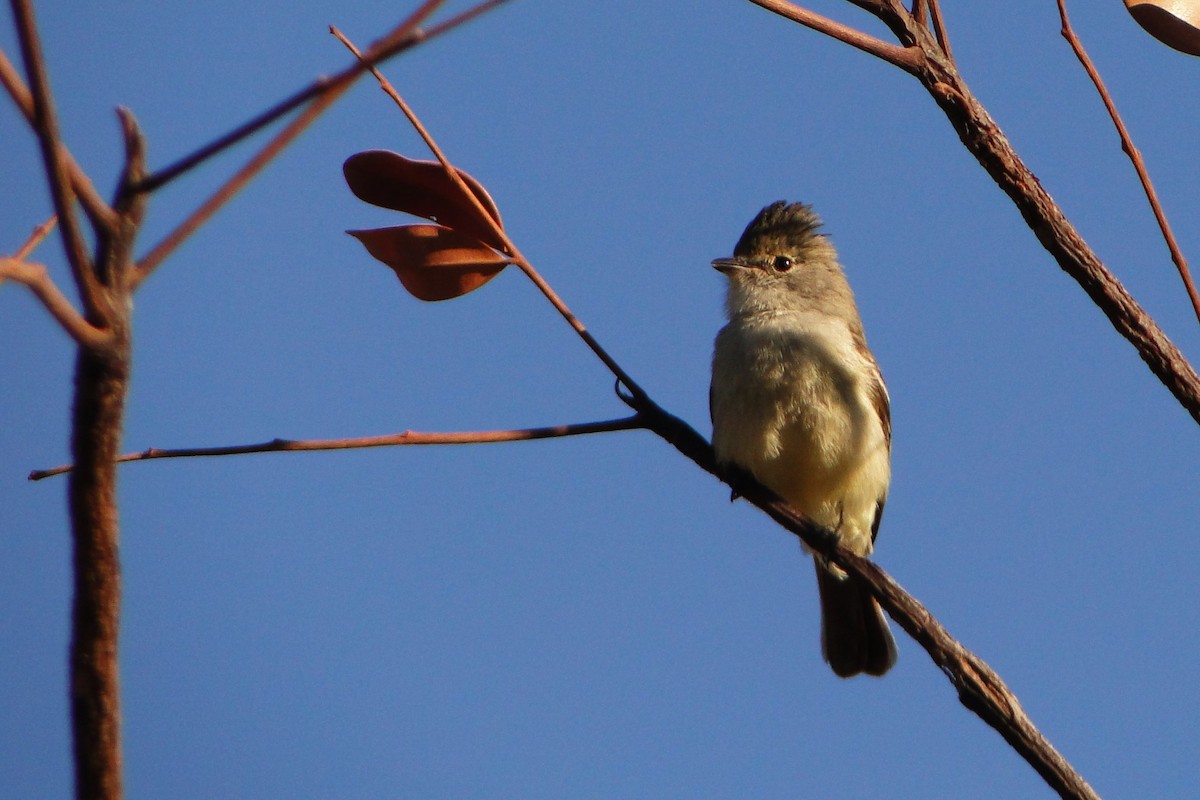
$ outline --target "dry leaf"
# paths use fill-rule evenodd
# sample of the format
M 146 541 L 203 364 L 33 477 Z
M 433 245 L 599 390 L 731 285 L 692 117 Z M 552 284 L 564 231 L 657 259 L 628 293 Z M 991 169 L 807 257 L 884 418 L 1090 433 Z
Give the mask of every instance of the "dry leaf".
M 412 160 L 391 151 L 373 150 L 355 154 L 344 162 L 343 170 L 346 181 L 353 193 L 365 202 L 432 220 L 444 227 L 455 229 L 497 249 L 504 250 L 503 242 L 479 211 L 461 192 L 439 162 Z M 498 227 L 502 225 L 498 210 L 485 189 L 472 177 L 461 170 L 456 170 Z
M 478 288 L 490 280 L 508 264 L 506 258 L 481 242 L 459 231 L 436 225 L 412 225 L 369 230 L 352 230 L 347 232 L 361 242 L 371 255 L 393 269 L 406 289 L 417 298 L 426 301 L 438 301 L 458 297 Z

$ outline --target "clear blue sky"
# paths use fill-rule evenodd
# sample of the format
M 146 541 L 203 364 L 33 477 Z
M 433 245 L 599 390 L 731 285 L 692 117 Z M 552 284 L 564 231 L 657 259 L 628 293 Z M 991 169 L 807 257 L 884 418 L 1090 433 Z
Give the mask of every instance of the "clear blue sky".
M 721 277 L 709 268 L 763 204 L 780 198 L 815 203 L 841 252 L 894 400 L 894 481 L 876 559 L 1009 682 L 1035 721 L 1103 796 L 1192 798 L 1200 712 L 1196 518 L 1200 441 L 1196 425 L 1046 253 L 914 80 L 875 60 L 739 1 L 558 3 L 524 0 L 385 67 L 453 159 L 489 187 L 515 240 L 614 356 L 665 406 L 707 434 L 708 359 L 721 316 Z M 129 797 L 502 798 L 1049 797 L 1043 782 L 988 728 L 959 705 L 947 680 L 906 636 L 897 668 L 883 680 L 837 680 L 820 660 L 813 574 L 792 538 L 648 433 L 521 444 L 258 456 L 134 464 L 121 470 L 125 771 Z M 516 271 L 458 302 L 420 304 L 343 230 L 401 223 L 402 217 L 355 201 L 341 180 L 340 162 L 354 151 L 383 147 L 424 158 L 420 144 L 375 85 L 364 82 L 145 285 L 137 297 L 135 367 L 125 449 L 554 424 L 623 415 L 606 372 Z M 260 2 L 43 4 L 39 14 L 67 143 L 107 196 L 120 161 L 114 106 L 130 106 L 145 127 L 152 165 L 162 166 L 349 59 L 325 28 L 332 23 L 363 45 L 406 13 L 404 3 Z M 69 543 L 62 480 L 26 484 L 28 470 L 66 461 L 73 347 L 23 289 L 3 286 L 0 301 L 0 795 L 66 798 L 71 784 L 66 692 Z M 949 5 L 951 39 L 966 79 L 1091 244 L 1195 362 L 1200 330 L 1102 107 L 1059 33 L 1054 3 Z M 1200 254 L 1196 147 L 1200 62 L 1156 45 L 1117 4 L 1072 2 L 1073 17 L 1143 150 L 1185 251 Z M 11 108 L 0 109 L 0 251 L 11 252 L 50 212 L 33 140 Z M 143 252 L 249 154 L 243 149 L 156 195 L 142 241 Z M 847 2 L 811 6 L 883 34 Z M 37 253 L 67 283 L 57 240 Z M 18 54 L 6 16 L 0 44 Z

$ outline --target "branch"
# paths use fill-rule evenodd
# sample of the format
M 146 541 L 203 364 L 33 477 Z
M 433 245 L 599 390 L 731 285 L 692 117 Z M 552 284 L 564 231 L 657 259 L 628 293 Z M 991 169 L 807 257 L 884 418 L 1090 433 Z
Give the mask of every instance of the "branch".
M 926 609 L 878 566 L 841 548 L 834 533 L 803 517 L 747 474 L 720 469 L 710 444 L 688 425 L 649 401 L 627 398 L 638 409 L 634 416 L 612 420 L 527 429 L 468 432 L 434 433 L 408 431 L 393 435 L 331 440 L 273 440 L 258 444 L 168 450 L 152 448 L 116 458 L 119 463 L 166 458 L 220 456 L 255 453 L 352 449 L 384 446 L 470 444 L 522 441 L 645 428 L 660 436 L 693 462 L 730 485 L 737 494 L 761 509 L 786 529 L 868 585 L 891 617 L 927 651 L 933 661 L 946 673 L 959 692 L 960 700 L 984 719 L 1031 761 L 1049 752 L 1054 757 L 1047 759 L 1056 773 L 1070 773 L 1069 765 L 1057 754 L 1021 709 L 1019 702 L 995 672 L 956 641 Z M 34 481 L 70 472 L 71 465 L 30 472 L 29 480 Z M 1039 761 L 1033 765 L 1043 771 Z
M 353 77 L 337 82 L 331 82 L 324 85 L 307 108 L 258 152 L 247 163 L 145 256 L 141 259 L 132 277 L 132 286 L 135 290 L 178 246 L 207 221 L 227 202 L 266 167 L 282 150 L 296 138 L 346 91 L 352 83 Z M 403 40 L 445 0 L 427 0 L 380 43 L 394 39 Z M 201 149 L 198 156 L 184 160 L 185 166 L 176 166 L 175 175 L 223 148 L 210 147 Z
M 12 0 L 12 7 L 26 71 L 29 77 L 32 106 L 32 124 L 40 145 L 48 182 L 68 260 L 88 317 L 97 322 L 103 319 L 97 296 L 97 282 L 86 249 L 85 241 L 74 213 L 74 195 L 62 150 L 56 115 L 30 0 Z
M 69 336 L 82 347 L 89 348 L 106 347 L 112 340 L 111 332 L 92 325 L 78 312 L 53 281 L 44 265 L 24 261 L 15 258 L 0 258 L 0 286 L 6 280 L 12 280 L 27 287 Z
M 843 551 L 832 557 L 836 562 L 840 556 L 846 559 L 838 564 L 871 587 L 873 593 L 899 625 L 924 647 L 934 662 L 949 678 L 958 692 L 960 702 L 992 727 L 1063 797 L 1099 800 L 1098 795 L 1037 728 L 1025 712 L 1016 696 L 989 665 L 962 646 L 921 603 L 910 595 L 880 567 L 865 558 Z
M 870 587 L 872 592 L 889 614 L 926 652 L 956 688 L 960 701 L 993 728 L 1063 797 L 1099 800 L 1093 790 L 1031 722 L 1016 697 L 993 670 L 949 634 L 934 615 L 877 565 L 842 548 L 836 533 L 822 527 L 792 509 L 784 501 L 745 472 L 719 467 L 712 446 L 689 425 L 653 404 L 632 403 L 646 426 L 699 466 L 731 486 L 735 493 L 760 509 L 787 530 L 799 537 L 807 546 L 825 556 Z
M 27 262 L 28 256 L 54 227 L 57 220 L 56 215 L 38 226 L 16 254 L 10 258 L 0 258 L 0 285 L 6 280 L 12 280 L 29 288 L 66 333 L 81 347 L 95 349 L 108 347 L 114 343 L 114 336 L 111 330 L 94 325 L 81 315 L 53 281 L 44 265 Z M 130 185 L 140 171 L 143 156 L 142 141 L 132 117 L 125 109 L 119 112 L 126 139 L 127 161 L 116 206 L 118 217 L 112 231 L 102 231 L 98 248 L 99 270 L 107 287 L 118 288 L 127 274 L 129 251 L 141 221 L 144 196 L 128 191 Z M 97 297 L 106 294 L 102 289 Z
M 20 261 L 24 261 L 29 257 L 56 225 L 57 220 L 57 216 L 53 216 L 34 228 L 30 235 L 20 249 L 13 255 L 13 259 Z
M 1144 362 L 1195 420 L 1200 423 L 1200 378 L 1184 356 L 1091 249 L 1019 156 L 984 107 L 979 103 L 934 35 L 894 0 L 850 0 L 869 9 L 904 41 L 911 41 L 922 56 L 914 73 L 944 112 L 965 146 L 1013 202 L 1046 250 L 1054 257 L 1062 270 L 1072 277 L 1108 318 L 1113 327 L 1133 345 Z
M 1185 258 L 1177 243 L 1156 193 L 1139 149 L 1135 146 L 1110 94 L 1107 90 L 1094 64 L 1070 25 L 1064 0 L 1057 0 L 1062 25 L 1061 34 L 1068 42 L 1096 88 L 1117 130 L 1123 149 L 1132 163 L 1169 250 L 1171 257 L 1184 284 L 1195 314 L 1200 322 L 1200 296 L 1193 281 Z
M 485 222 L 502 245 L 505 253 L 511 256 L 511 262 L 528 277 L 568 324 L 624 387 L 636 398 L 649 402 L 648 395 L 598 342 L 549 284 L 522 254 L 516 245 L 465 182 L 411 108 L 382 74 L 372 65 L 371 71 L 384 91 L 399 107 L 442 166 L 448 177 L 457 188 L 463 200 L 474 207 L 480 219 Z M 335 28 L 331 27 L 331 33 L 358 57 L 364 58 L 357 48 Z
M 69 657 L 70 710 L 76 795 L 91 800 L 119 800 L 123 794 L 119 665 L 119 632 L 121 588 L 115 459 L 119 449 L 129 378 L 131 339 L 131 306 L 124 278 L 128 271 L 128 256 L 141 221 L 142 201 L 126 192 L 129 182 L 141 176 L 143 143 L 129 112 L 121 113 L 127 156 L 111 225 L 96 225 L 97 261 L 90 261 L 74 212 L 74 195 L 67 151 L 60 141 L 44 63 L 29 0 L 11 0 L 31 87 L 32 125 L 38 137 L 67 256 L 86 312 L 80 316 L 54 284 L 44 267 L 15 259 L 0 259 L 0 279 L 11 278 L 25 284 L 78 343 L 70 449 L 78 468 L 70 477 L 67 490 L 71 526 L 73 587 Z M 37 229 L 20 252 L 24 259 L 54 222 Z M 21 88 L 11 77 L 4 80 L 10 91 Z
M 310 99 L 311 103 L 302 113 L 269 142 L 231 178 L 140 260 L 131 280 L 131 285 L 135 289 L 185 240 L 208 220 L 343 94 L 368 67 L 357 63 L 331 79 L 318 82 L 173 166 L 165 177 L 149 178 L 138 187 L 143 190 L 156 187 L 252 133 Z M 364 58 L 371 63 L 392 56 L 458 27 L 508 0 L 487 0 L 425 31 L 417 28 L 445 0 L 428 0 L 394 30 L 371 46 Z
M 850 45 L 890 63 L 913 74 L 920 65 L 921 56 L 920 52 L 908 47 L 902 47 L 891 44 L 821 15 L 805 9 L 785 0 L 749 0 L 754 4 L 779 15 Z
M 201 448 L 166 449 L 150 448 L 142 452 L 123 454 L 115 460 L 120 463 L 158 459 L 223 456 L 258 453 L 339 450 L 411 445 L 437 445 L 493 443 L 538 440 L 645 428 L 640 414 L 629 417 L 604 421 L 567 424 L 548 427 L 470 432 L 451 432 L 439 433 L 406 431 L 401 433 L 368 437 L 322 440 L 290 440 L 277 438 L 264 443 Z M 72 464 L 30 472 L 27 480 L 36 481 L 71 472 Z
M 739 496 L 745 497 L 810 546 L 866 582 L 892 617 L 929 652 L 932 659 L 949 677 L 958 690 L 961 701 L 1002 734 L 1053 787 L 1070 787 L 1073 797 L 1095 797 L 1086 783 L 1042 736 L 1024 714 L 1015 697 L 992 671 L 947 634 L 927 610 L 876 567 L 840 547 L 837 534 L 802 516 L 746 473 L 718 467 L 712 446 L 684 422 L 664 411 L 625 377 L 625 373 L 587 333 L 583 326 L 520 254 L 515 245 L 472 192 L 409 107 L 377 70 L 376 77 L 432 150 L 465 199 L 473 204 L 516 263 L 529 275 L 565 318 L 618 377 L 618 385 L 630 388 L 631 394 L 618 395 L 638 413 L 632 418 L 661 437 L 702 468 L 729 484 Z M 334 29 L 334 33 L 353 50 L 353 46 Z
M 489 0 L 429 29 L 397 29 L 381 39 L 371 48 L 374 54 L 363 61 L 358 61 L 332 77 L 322 76 L 302 89 L 224 135 L 164 168 L 146 177 L 138 187 L 139 191 L 150 192 L 154 191 L 205 161 L 250 136 L 340 83 L 354 80 L 370 67 L 459 26 L 509 0 Z
M 115 222 L 115 215 L 95 189 L 90 180 L 64 146 L 60 151 L 60 156 L 69 174 L 71 186 L 93 225 L 96 229 L 109 229 Z M 0 49 L 0 82 L 8 93 L 13 102 L 25 117 L 29 125 L 33 128 L 35 122 L 34 103 L 28 88 L 4 53 Z

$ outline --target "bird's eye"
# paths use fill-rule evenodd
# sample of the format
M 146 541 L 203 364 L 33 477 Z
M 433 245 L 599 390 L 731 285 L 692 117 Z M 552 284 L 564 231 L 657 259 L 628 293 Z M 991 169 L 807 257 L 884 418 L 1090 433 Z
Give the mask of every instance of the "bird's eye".
M 777 272 L 781 273 L 790 271 L 794 265 L 793 259 L 791 257 L 784 255 L 778 255 L 774 257 L 772 264 L 772 268 Z

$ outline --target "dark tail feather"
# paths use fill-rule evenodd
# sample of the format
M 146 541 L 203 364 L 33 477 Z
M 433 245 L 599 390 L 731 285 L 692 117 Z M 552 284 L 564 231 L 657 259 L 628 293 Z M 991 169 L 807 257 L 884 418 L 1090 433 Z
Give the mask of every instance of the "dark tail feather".
M 815 560 L 822 615 L 822 654 L 834 672 L 841 677 L 850 677 L 862 673 L 882 677 L 894 664 L 897 657 L 896 645 L 882 610 L 869 591 L 851 577 L 839 577 Z

